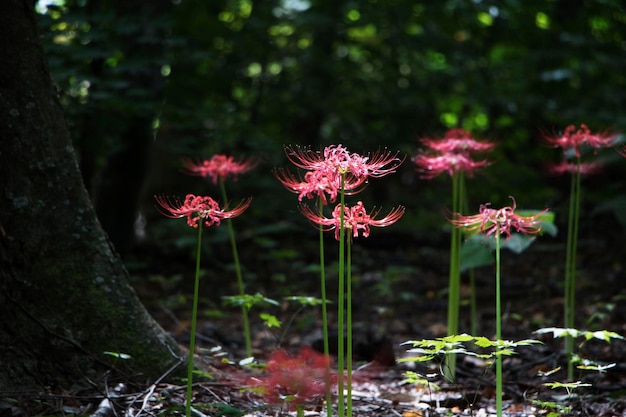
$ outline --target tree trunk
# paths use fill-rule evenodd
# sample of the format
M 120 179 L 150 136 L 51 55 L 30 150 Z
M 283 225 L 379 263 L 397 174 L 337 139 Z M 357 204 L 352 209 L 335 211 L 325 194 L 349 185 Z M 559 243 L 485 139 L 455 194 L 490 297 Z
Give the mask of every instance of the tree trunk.
M 160 376 L 177 360 L 177 346 L 148 314 L 127 282 L 128 274 L 99 224 L 81 178 L 60 105 L 57 99 L 37 32 L 32 0 L 8 0 L 0 16 L 0 117 L 0 250 L 0 393 L 25 392 L 50 387 L 65 388 L 103 382 L 106 374 L 108 379 L 141 375 L 147 380 Z M 103 352 L 129 353 L 132 359 L 122 361 Z

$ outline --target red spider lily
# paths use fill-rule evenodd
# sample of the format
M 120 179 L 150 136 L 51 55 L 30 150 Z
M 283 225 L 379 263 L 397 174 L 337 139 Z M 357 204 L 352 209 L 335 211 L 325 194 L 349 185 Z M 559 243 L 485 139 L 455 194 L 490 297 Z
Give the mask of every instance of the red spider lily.
M 196 196 L 192 194 L 187 194 L 183 203 L 176 198 L 172 199 L 165 196 L 154 196 L 161 209 L 162 214 L 171 218 L 187 218 L 187 224 L 192 227 L 198 227 L 198 221 L 204 220 L 205 226 L 220 225 L 222 219 L 227 219 L 236 217 L 245 211 L 251 203 L 251 199 L 245 200 L 239 203 L 236 207 L 231 210 L 220 209 L 219 204 L 209 196 Z
M 446 132 L 444 139 L 436 139 L 424 138 L 421 141 L 425 146 L 433 150 L 444 153 L 452 152 L 457 153 L 476 152 L 492 150 L 496 146 L 495 143 L 487 141 L 478 141 L 472 138 L 471 133 L 463 129 L 451 129 Z
M 276 351 L 271 356 L 267 365 L 267 377 L 250 379 L 251 385 L 258 386 L 266 400 L 272 404 L 280 404 L 286 402 L 288 406 L 295 406 L 316 400 L 324 395 L 326 391 L 327 369 L 329 365 L 329 359 L 325 356 L 308 347 L 303 347 L 298 356 L 293 357 L 283 350 Z
M 516 204 L 514 197 L 510 197 L 513 201 L 513 205 L 502 208 L 498 210 L 489 208 L 490 203 L 480 205 L 479 214 L 467 216 L 464 216 L 459 213 L 453 213 L 453 219 L 449 220 L 455 227 L 463 228 L 472 233 L 484 233 L 488 236 L 497 232 L 510 237 L 512 230 L 525 234 L 535 234 L 541 231 L 541 223 L 540 219 L 547 211 L 547 209 L 533 216 L 523 216 L 515 214 Z
M 580 174 L 587 175 L 598 174 L 601 170 L 602 164 L 598 162 L 589 162 L 577 164 L 564 161 L 557 164 L 548 165 L 547 172 L 553 175 L 574 174 L 580 170 Z
M 596 149 L 613 146 L 615 139 L 615 134 L 603 133 L 592 134 L 589 129 L 585 124 L 581 124 L 580 128 L 577 131 L 574 125 L 568 125 L 561 136 L 545 136 L 544 140 L 548 145 L 561 148 L 565 151 L 569 150 L 573 150 L 578 159 L 580 156 L 580 149 L 582 145 L 586 145 Z
M 417 170 L 423 179 L 433 179 L 446 171 L 451 177 L 456 172 L 463 172 L 471 176 L 477 170 L 491 164 L 488 160 L 473 161 L 467 153 L 447 152 L 440 155 L 434 156 L 428 156 L 421 154 L 413 157 L 413 162 L 417 165 Z
M 195 161 L 188 159 L 182 159 L 184 169 L 183 172 L 189 175 L 206 177 L 210 177 L 215 185 L 219 179 L 225 180 L 231 174 L 236 181 L 238 175 L 249 171 L 256 167 L 259 162 L 252 158 L 236 160 L 232 156 L 220 155 L 213 155 L 209 160 Z
M 304 197 L 311 198 L 317 196 L 322 199 L 323 204 L 326 205 L 328 201 L 335 202 L 341 189 L 341 177 L 336 171 L 322 170 L 309 171 L 305 173 L 303 181 L 296 179 L 293 174 L 286 170 L 278 170 L 274 172 L 275 177 L 290 191 L 299 194 L 298 199 L 300 202 Z M 360 190 L 360 186 L 365 183 L 365 178 L 358 178 L 351 175 L 345 175 L 343 187 L 346 195 L 357 194 Z
M 405 209 L 402 205 L 394 208 L 384 217 L 378 220 L 373 218 L 379 213 L 379 210 L 374 210 L 368 214 L 365 209 L 362 202 L 360 200 L 355 206 L 349 207 L 344 205 L 343 227 L 347 230 L 352 230 L 352 237 L 358 237 L 361 230 L 363 237 L 368 237 L 370 233 L 370 226 L 381 227 L 386 227 L 398 221 L 404 213 Z M 327 218 L 320 214 L 314 212 L 307 206 L 301 206 L 301 211 L 306 218 L 312 222 L 324 227 L 324 231 L 335 230 L 335 239 L 340 240 L 341 216 L 341 203 L 334 208 L 331 218 Z
M 622 149 L 621 150 L 617 150 L 618 153 L 622 156 L 626 158 L 626 145 L 623 145 Z
M 336 171 L 340 174 L 350 174 L 358 178 L 379 177 L 395 172 L 395 170 L 403 161 L 397 155 L 387 151 L 379 151 L 370 156 L 362 156 L 356 153 L 350 153 L 346 148 L 341 145 L 333 145 L 324 148 L 323 152 L 315 151 L 308 149 L 286 147 L 285 150 L 287 157 L 291 163 L 300 168 L 313 171 Z

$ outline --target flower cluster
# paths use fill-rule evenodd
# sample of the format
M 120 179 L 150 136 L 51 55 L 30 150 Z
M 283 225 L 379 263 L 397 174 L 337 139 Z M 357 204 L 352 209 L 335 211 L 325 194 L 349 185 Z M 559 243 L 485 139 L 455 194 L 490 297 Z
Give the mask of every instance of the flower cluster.
M 514 198 L 510 197 L 513 201 L 513 205 L 504 207 L 500 209 L 493 209 L 489 207 L 490 203 L 487 203 L 480 206 L 479 213 L 474 215 L 464 216 L 459 213 L 453 213 L 453 218 L 449 221 L 457 227 L 462 228 L 471 233 L 483 233 L 488 236 L 495 233 L 505 234 L 509 238 L 512 230 L 525 234 L 535 234 L 541 231 L 541 219 L 547 211 L 547 209 L 535 215 L 529 216 L 523 216 L 515 213 L 516 203 Z
M 401 206 L 392 209 L 388 215 L 380 219 L 373 218 L 379 213 L 379 210 L 373 211 L 368 214 L 361 201 L 352 207 L 344 206 L 343 220 L 341 214 L 341 205 L 339 204 L 335 207 L 332 213 L 332 217 L 327 218 L 320 214 L 314 212 L 307 206 L 301 206 L 301 210 L 304 216 L 312 222 L 327 227 L 325 230 L 335 230 L 335 236 L 336 240 L 340 240 L 340 231 L 342 220 L 344 229 L 352 231 L 352 237 L 358 237 L 361 230 L 363 237 L 368 237 L 370 233 L 370 226 L 381 227 L 386 227 L 398 221 L 404 213 L 405 207 Z
M 436 177 L 445 172 L 452 176 L 456 172 L 463 172 L 471 175 L 477 170 L 490 164 L 488 160 L 477 160 L 472 159 L 472 153 L 477 152 L 482 152 L 491 150 L 495 147 L 494 143 L 485 141 L 481 142 L 474 140 L 470 133 L 462 129 L 452 129 L 447 131 L 443 139 L 437 139 L 425 138 L 421 140 L 422 144 L 427 148 L 426 152 L 416 155 L 413 160 L 417 167 L 417 171 L 421 174 L 422 178 L 431 179 Z
M 218 180 L 224 180 L 231 174 L 236 181 L 238 175 L 249 171 L 256 167 L 257 161 L 252 158 L 235 160 L 234 157 L 219 154 L 213 156 L 207 160 L 196 161 L 189 159 L 182 159 L 184 169 L 183 172 L 190 175 L 206 177 L 210 177 L 213 183 L 217 184 Z
M 341 145 L 325 147 L 322 152 L 299 148 L 286 147 L 285 150 L 288 160 L 297 167 L 307 171 L 302 179 L 298 179 L 288 171 L 284 170 L 274 172 L 277 179 L 289 190 L 299 195 L 298 199 L 319 197 L 324 204 L 335 202 L 341 190 L 346 194 L 355 194 L 359 192 L 369 177 L 378 178 L 393 172 L 403 162 L 398 156 L 387 151 L 383 152 L 377 152 L 371 156 L 362 156 L 356 153 L 351 153 Z
M 325 395 L 327 375 L 326 371 L 330 360 L 325 356 L 316 352 L 312 348 L 304 346 L 298 356 L 293 357 L 283 350 L 275 351 L 269 359 L 267 365 L 267 376 L 260 378 L 252 378 L 250 384 L 260 389 L 261 393 L 268 402 L 272 404 L 286 403 L 288 407 L 297 406 L 315 400 Z
M 222 219 L 227 219 L 236 217 L 245 211 L 251 203 L 251 199 L 245 200 L 241 202 L 234 208 L 228 211 L 220 207 L 218 203 L 210 197 L 206 196 L 197 196 L 193 194 L 187 194 L 183 202 L 175 198 L 171 198 L 164 196 L 154 196 L 161 209 L 162 214 L 171 218 L 187 218 L 187 224 L 192 227 L 197 228 L 199 221 L 204 221 L 205 226 L 220 225 Z
M 580 158 L 580 150 L 583 145 L 585 145 L 597 150 L 597 149 L 609 147 L 613 145 L 615 141 L 615 135 L 608 133 L 592 133 L 585 124 L 582 123 L 578 131 L 574 125 L 567 126 L 562 135 L 550 136 L 545 136 L 544 139 L 547 144 L 556 148 L 562 148 L 565 153 L 569 150 L 573 151 L 576 158 Z

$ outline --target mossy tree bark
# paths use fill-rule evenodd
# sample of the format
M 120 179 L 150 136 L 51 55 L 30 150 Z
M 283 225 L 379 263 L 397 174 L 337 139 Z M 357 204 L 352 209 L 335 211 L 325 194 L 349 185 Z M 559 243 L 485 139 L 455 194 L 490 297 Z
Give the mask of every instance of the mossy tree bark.
M 0 16 L 0 133 L 0 295 L 0 394 L 39 390 L 44 387 L 69 388 L 88 384 L 87 379 L 97 383 L 109 378 L 141 375 L 146 381 L 158 377 L 179 360 L 175 343 L 148 314 L 127 282 L 128 274 L 98 222 L 81 178 L 61 108 L 56 96 L 36 29 L 33 1 L 9 0 Z M 132 355 L 132 359 L 123 362 L 104 354 L 105 350 Z

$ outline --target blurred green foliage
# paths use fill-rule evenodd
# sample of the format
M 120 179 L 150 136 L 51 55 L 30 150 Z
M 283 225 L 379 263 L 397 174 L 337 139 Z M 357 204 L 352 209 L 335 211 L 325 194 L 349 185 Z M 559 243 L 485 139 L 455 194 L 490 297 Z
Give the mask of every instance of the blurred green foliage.
M 219 191 L 201 180 L 180 175 L 180 156 L 209 156 L 215 153 L 258 156 L 263 164 L 228 187 L 231 198 L 255 197 L 249 215 L 237 220 L 250 229 L 286 220 L 304 228 L 310 227 L 299 216 L 296 198 L 281 187 L 271 174 L 272 168 L 286 166 L 283 144 L 319 146 L 341 143 L 356 153 L 386 147 L 409 155 L 398 174 L 374 181 L 360 197 L 367 203 L 387 207 L 403 204 L 408 208 L 405 220 L 419 230 L 439 230 L 444 225 L 450 179 L 419 180 L 409 157 L 417 152 L 420 136 L 440 136 L 451 127 L 470 129 L 476 137 L 496 140 L 500 147 L 492 154 L 493 166 L 467 182 L 471 209 L 482 203 L 505 204 L 513 194 L 522 209 L 554 209 L 558 222 L 564 221 L 570 180 L 546 177 L 543 171 L 544 163 L 560 159 L 560 150 L 546 148 L 540 140 L 542 134 L 559 132 L 569 124 L 586 123 L 593 130 L 626 130 L 626 61 L 626 8 L 621 0 L 470 1 L 466 0 L 372 0 L 350 1 L 322 0 L 155 0 L 151 2 L 103 0 L 59 0 L 38 6 L 44 43 L 88 184 L 105 175 L 128 175 L 123 172 L 103 174 L 112 154 L 131 145 L 120 132 L 137 119 L 148 120 L 154 139 L 142 147 L 140 158 L 147 162 L 138 209 L 151 221 L 159 218 L 150 197 L 155 193 L 218 195 Z M 587 181 L 587 200 L 595 204 L 624 189 L 626 161 L 611 150 L 596 156 L 609 162 L 605 173 Z M 95 191 L 94 198 L 113 198 Z

